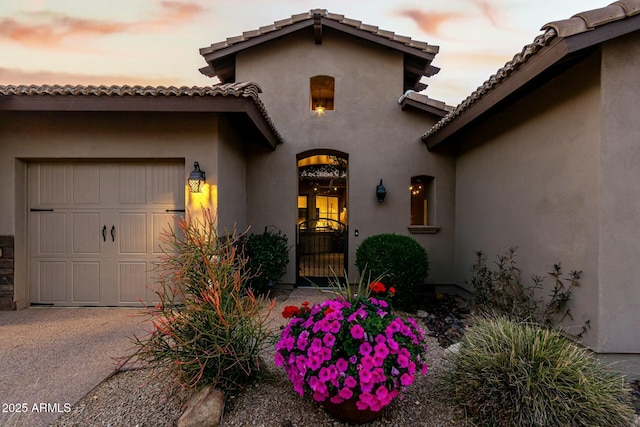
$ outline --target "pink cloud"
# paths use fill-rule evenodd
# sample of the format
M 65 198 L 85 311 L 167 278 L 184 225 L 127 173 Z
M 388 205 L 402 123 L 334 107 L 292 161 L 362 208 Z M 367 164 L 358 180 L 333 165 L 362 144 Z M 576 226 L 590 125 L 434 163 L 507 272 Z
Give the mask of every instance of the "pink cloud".
M 185 3 L 177 1 L 162 1 L 160 11 L 155 15 L 137 22 L 111 21 L 70 16 L 63 14 L 48 11 L 32 12 L 25 15 L 27 19 L 5 18 L 0 20 L 0 38 L 31 47 L 55 47 L 64 45 L 65 41 L 74 38 L 93 38 L 122 33 L 137 33 L 147 31 L 159 31 L 168 27 L 173 27 L 190 22 L 205 9 L 194 3 Z
M 500 10 L 496 9 L 488 0 L 470 0 L 472 4 L 473 4 L 481 10 L 483 15 L 489 20 L 494 27 L 503 27 L 505 23 L 502 21 L 504 20 L 503 15 Z
M 67 38 L 81 36 L 96 36 L 112 34 L 126 30 L 126 25 L 121 23 L 111 23 L 103 21 L 70 17 L 65 15 L 49 12 L 40 12 L 31 14 L 34 22 L 24 22 L 11 18 L 0 19 L 0 37 L 28 46 L 58 46 Z
M 163 28 L 172 25 L 178 25 L 182 23 L 190 22 L 196 18 L 201 13 L 205 11 L 205 8 L 195 3 L 182 3 L 184 2 L 166 0 L 161 2 L 162 10 L 159 16 L 153 19 L 147 24 L 151 27 Z
M 4 85 L 52 85 L 56 84 L 63 85 L 67 84 L 78 85 L 127 85 L 158 86 L 162 85 L 167 86 L 171 85 L 176 86 L 188 84 L 178 79 L 166 78 L 152 78 L 135 76 L 117 75 L 86 75 L 75 73 L 71 73 L 44 71 L 29 71 L 13 68 L 4 68 L 0 67 L 0 81 Z
M 406 9 L 398 12 L 397 14 L 399 15 L 413 20 L 423 32 L 435 36 L 442 36 L 441 27 L 448 22 L 459 19 L 465 16 L 464 14 L 456 12 L 426 12 L 415 9 Z

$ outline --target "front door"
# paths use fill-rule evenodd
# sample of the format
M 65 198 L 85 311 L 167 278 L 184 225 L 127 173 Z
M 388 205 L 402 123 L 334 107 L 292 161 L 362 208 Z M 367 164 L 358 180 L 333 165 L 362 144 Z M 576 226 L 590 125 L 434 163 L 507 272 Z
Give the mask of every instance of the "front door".
M 347 184 L 347 154 L 328 151 L 315 151 L 298 157 L 298 215 L 296 245 L 297 285 L 327 285 L 332 277 L 343 278 L 347 272 L 348 235 Z
M 75 162 L 37 162 L 29 165 L 28 179 L 29 185 L 29 287 L 31 303 L 70 306 L 131 306 L 153 302 L 155 295 L 151 289 L 155 278 L 154 268 L 162 252 L 159 239 L 162 230 L 175 221 L 175 216 L 184 213 L 184 164 L 180 162 L 111 162 L 97 163 Z

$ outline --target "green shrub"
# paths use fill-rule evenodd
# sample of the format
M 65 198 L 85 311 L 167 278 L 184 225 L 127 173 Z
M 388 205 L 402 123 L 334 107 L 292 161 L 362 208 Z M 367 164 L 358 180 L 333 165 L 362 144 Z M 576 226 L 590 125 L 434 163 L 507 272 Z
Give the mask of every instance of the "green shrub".
M 256 296 L 244 286 L 247 278 L 244 268 L 247 260 L 238 252 L 235 234 L 222 239 L 218 237 L 209 211 L 204 211 L 204 221 L 179 219 L 176 230 L 169 230 L 162 236 L 165 254 L 159 267 L 159 287 L 156 291 L 159 302 L 156 306 L 146 308 L 145 313 L 151 320 L 153 327 L 147 336 L 133 338 L 136 345 L 135 353 L 128 358 L 164 368 L 175 376 L 178 383 L 184 387 L 194 387 L 211 384 L 227 391 L 237 390 L 259 378 L 261 367 L 261 353 L 271 342 L 272 337 L 266 319 L 275 303 Z
M 442 385 L 449 390 L 454 401 L 461 406 L 477 425 L 486 426 L 629 426 L 633 411 L 628 403 L 629 393 L 621 376 L 611 371 L 585 350 L 562 336 L 559 332 L 543 328 L 535 324 L 509 320 L 505 318 L 478 318 L 466 332 L 459 352 L 449 358 L 450 370 L 444 375 Z
M 416 240 L 410 237 L 396 234 L 382 234 L 367 237 L 356 250 L 356 265 L 361 275 L 366 270 L 373 277 L 385 276 L 383 282 L 389 287 L 395 287 L 396 293 L 394 300 L 394 306 L 401 310 L 412 310 L 416 308 L 419 301 L 418 296 L 429 271 L 429 265 L 427 252 Z
M 250 276 L 247 285 L 256 292 L 261 293 L 268 291 L 271 286 L 279 281 L 286 272 L 286 267 L 289 261 L 289 249 L 287 236 L 280 231 L 269 231 L 265 228 L 264 234 L 251 234 L 242 239 L 243 249 L 244 254 L 248 259 L 246 266 L 247 271 Z
M 516 320 L 533 321 L 546 328 L 563 330 L 580 339 L 590 326 L 589 320 L 569 331 L 563 328 L 562 323 L 566 318 L 574 320 L 569 306 L 573 289 L 580 285 L 581 271 L 571 271 L 568 277 L 564 277 L 560 263 L 554 264 L 548 275 L 553 278 L 554 285 L 546 301 L 536 296 L 536 291 L 542 288 L 547 277 L 535 275 L 531 277 L 531 284 L 527 285 L 521 280 L 520 271 L 516 264 L 516 248 L 512 247 L 504 255 L 498 256 L 495 262 L 495 270 L 487 267 L 484 254 L 480 251 L 476 252 L 477 261 L 472 267 L 472 277 L 470 282 L 474 293 L 474 305 L 477 311 L 492 315 L 504 316 Z

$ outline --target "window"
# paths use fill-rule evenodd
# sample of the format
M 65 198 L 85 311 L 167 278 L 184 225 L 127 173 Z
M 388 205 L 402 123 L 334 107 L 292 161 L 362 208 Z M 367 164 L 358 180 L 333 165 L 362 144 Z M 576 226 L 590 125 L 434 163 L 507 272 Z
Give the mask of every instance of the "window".
M 310 78 L 310 110 L 321 113 L 327 110 L 334 110 L 334 93 L 335 79 L 330 76 L 315 76 Z
M 411 178 L 411 184 L 409 188 L 411 201 L 410 226 L 413 226 L 412 232 L 433 232 L 438 231 L 435 227 L 436 223 L 435 196 L 435 178 L 431 176 L 424 175 L 420 176 L 415 176 Z M 427 227 L 436 231 L 428 231 L 419 227 Z
M 308 197 L 305 195 L 301 195 L 303 196 L 298 196 L 298 224 L 302 223 L 308 219 Z
M 316 208 L 316 218 L 335 220 L 333 221 L 339 221 L 338 197 L 330 196 L 315 196 Z M 325 222 L 321 220 L 318 223 L 318 227 L 329 225 L 323 223 Z

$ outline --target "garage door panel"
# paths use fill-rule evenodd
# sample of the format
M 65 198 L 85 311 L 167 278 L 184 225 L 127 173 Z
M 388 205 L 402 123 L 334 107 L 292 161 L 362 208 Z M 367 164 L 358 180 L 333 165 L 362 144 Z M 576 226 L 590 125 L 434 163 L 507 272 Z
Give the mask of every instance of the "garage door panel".
M 131 204 L 144 204 L 147 202 L 146 177 L 147 173 L 146 168 L 142 167 L 139 165 L 121 165 L 119 168 L 119 203 L 124 205 Z
M 144 213 L 121 213 L 119 216 L 118 241 L 120 254 L 138 254 L 143 255 L 147 253 L 147 215 Z
M 184 166 L 176 164 L 169 164 L 165 165 L 157 165 L 151 170 L 152 178 L 152 200 L 154 204 L 165 204 L 181 206 L 184 204 L 184 190 L 185 186 L 184 175 Z
M 39 296 L 39 302 L 62 303 L 67 302 L 67 285 L 68 281 L 67 270 L 67 262 L 63 261 L 39 261 L 36 265 L 37 288 Z
M 93 304 L 99 304 L 101 300 L 100 290 L 101 272 L 99 261 L 72 262 L 72 294 L 74 303 Z
M 37 234 L 35 235 L 36 253 L 42 255 L 64 254 L 68 251 L 67 242 L 67 214 L 63 212 L 36 212 L 32 214 L 37 224 Z
M 76 164 L 72 166 L 73 182 L 73 203 L 77 205 L 100 205 L 100 185 L 101 181 L 100 176 L 100 168 L 93 164 Z
M 88 255 L 96 255 L 100 253 L 100 243 L 103 239 L 102 228 L 105 225 L 101 223 L 101 214 L 98 212 L 89 212 L 85 213 L 72 213 L 72 239 L 73 253 L 79 255 L 83 254 Z
M 48 205 L 63 206 L 67 204 L 67 192 L 68 188 L 67 175 L 67 167 L 63 164 L 51 163 L 49 164 L 41 164 L 37 173 L 37 179 L 39 183 L 39 190 L 36 195 L 37 204 L 44 205 Z
M 146 293 L 147 291 L 147 262 L 119 262 L 119 303 L 124 304 L 131 304 L 138 303 L 147 299 Z
M 177 221 L 179 216 L 175 214 L 166 213 L 153 213 L 153 245 L 152 250 L 154 255 L 161 255 L 165 253 L 170 249 L 164 241 L 163 236 L 167 234 L 171 228 L 179 237 L 180 239 L 182 235 L 177 228 Z

